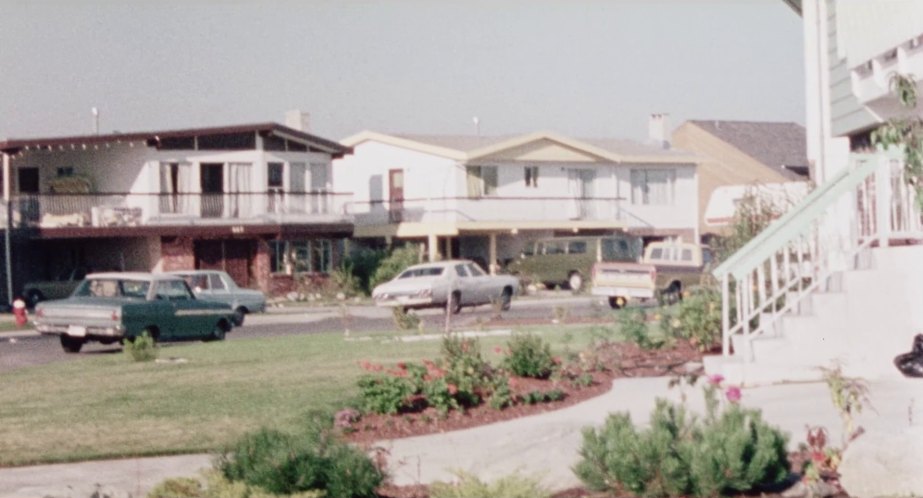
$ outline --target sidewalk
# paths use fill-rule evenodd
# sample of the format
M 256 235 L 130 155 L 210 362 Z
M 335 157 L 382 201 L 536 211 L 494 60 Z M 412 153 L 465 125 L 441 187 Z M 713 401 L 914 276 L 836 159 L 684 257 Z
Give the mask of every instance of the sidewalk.
M 541 477 L 543 483 L 556 490 L 580 485 L 570 469 L 578 461 L 582 427 L 601 425 L 609 412 L 628 411 L 635 423 L 645 423 L 657 397 L 679 401 L 683 391 L 667 387 L 668 378 L 618 379 L 610 391 L 604 395 L 561 410 L 460 431 L 383 442 L 379 445 L 388 451 L 389 469 L 396 484 L 413 484 L 452 479 L 452 469 L 467 470 L 483 479 L 490 480 L 516 471 Z M 84 497 L 96 491 L 98 483 L 111 497 L 143 496 L 155 485 L 168 477 L 193 476 L 211 465 L 211 455 L 186 455 L 168 457 L 133 459 L 0 469 L 0 498 Z M 806 425 L 827 427 L 834 445 L 840 442 L 842 423 L 831 402 L 826 385 L 822 383 L 801 383 L 743 389 L 743 405 L 761 409 L 765 419 L 788 433 L 791 449 L 803 441 Z M 857 418 L 867 433 L 899 433 L 923 424 L 908 418 L 908 410 L 923 386 L 918 380 L 897 378 L 870 382 L 871 408 Z M 690 409 L 701 412 L 704 405 L 698 388 L 684 387 Z

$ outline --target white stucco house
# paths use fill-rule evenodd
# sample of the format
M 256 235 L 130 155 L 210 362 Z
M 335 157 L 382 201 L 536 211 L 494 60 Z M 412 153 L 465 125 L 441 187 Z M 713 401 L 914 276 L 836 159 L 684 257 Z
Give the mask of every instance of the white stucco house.
M 394 238 L 423 243 L 430 259 L 460 256 L 480 259 L 485 262 L 502 262 L 516 256 L 527 240 L 559 234 L 604 234 L 623 229 L 650 238 L 679 237 L 697 241 L 697 158 L 681 151 L 624 140 L 580 140 L 549 132 L 497 137 L 386 134 L 366 130 L 340 142 L 354 151 L 334 161 L 334 182 L 338 190 L 354 193 L 347 212 L 354 216 L 356 238 Z
M 240 285 L 260 288 L 271 294 L 285 292 L 297 274 L 331 270 L 343 240 L 352 234 L 352 222 L 344 207 L 350 196 L 332 191 L 332 160 L 350 152 L 348 147 L 275 122 L 217 127 L 59 137 L 0 140 L 4 179 L 4 196 L 9 206 L 11 266 L 3 289 L 15 296 L 25 281 L 52 279 L 74 268 L 155 271 L 214 267 L 228 271 Z

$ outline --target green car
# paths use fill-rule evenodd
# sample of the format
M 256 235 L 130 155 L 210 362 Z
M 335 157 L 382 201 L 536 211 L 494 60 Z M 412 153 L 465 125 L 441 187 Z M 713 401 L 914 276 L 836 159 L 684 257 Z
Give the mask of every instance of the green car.
M 528 244 L 520 257 L 509 265 L 508 269 L 511 273 L 520 275 L 524 281 L 543 284 L 549 288 L 556 286 L 567 287 L 576 292 L 582 290 L 585 279 L 589 277 L 593 264 L 602 261 L 636 262 L 641 256 L 643 243 L 640 237 L 627 234 L 617 234 L 605 236 L 580 236 L 539 239 Z
M 134 272 L 111 272 L 88 275 L 69 298 L 42 302 L 36 306 L 34 322 L 37 331 L 46 335 L 58 335 L 64 352 L 77 353 L 86 342 L 96 341 L 106 344 L 131 340 L 145 332 L 157 341 L 197 340 L 223 340 L 226 333 L 232 329 L 234 312 L 228 304 L 197 299 L 184 280 L 180 276 Z

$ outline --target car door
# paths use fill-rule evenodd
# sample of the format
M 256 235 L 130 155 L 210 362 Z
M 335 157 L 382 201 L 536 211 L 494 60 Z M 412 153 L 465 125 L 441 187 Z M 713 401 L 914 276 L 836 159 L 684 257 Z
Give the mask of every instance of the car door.
M 477 292 L 476 284 L 469 274 L 465 264 L 459 263 L 453 266 L 454 273 L 451 284 L 451 288 L 453 292 L 459 292 L 461 295 L 461 305 L 467 305 L 472 304 L 475 300 L 475 296 Z
M 220 273 L 207 273 L 207 291 L 203 292 L 203 297 L 207 294 L 207 299 L 212 301 L 224 303 L 233 306 L 233 302 L 234 298 L 229 289 L 227 284 Z
M 499 296 L 499 290 L 496 285 L 493 285 L 491 278 L 476 265 L 468 262 L 465 266 L 468 272 L 471 286 L 474 290 L 472 292 L 472 300 L 474 304 L 482 304 L 489 303 L 494 297 Z
M 179 339 L 200 337 L 209 334 L 212 329 L 213 316 L 205 310 L 198 300 L 197 301 L 183 280 L 163 280 L 158 282 L 156 301 L 169 303 L 172 316 L 164 318 L 164 323 L 168 323 L 170 338 Z

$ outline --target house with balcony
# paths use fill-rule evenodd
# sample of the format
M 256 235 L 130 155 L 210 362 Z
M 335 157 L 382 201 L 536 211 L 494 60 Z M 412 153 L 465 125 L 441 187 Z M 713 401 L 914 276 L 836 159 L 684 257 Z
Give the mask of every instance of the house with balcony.
M 713 271 L 722 288 L 722 355 L 705 358 L 708 373 L 720 373 L 733 382 L 755 383 L 817 379 L 823 374 L 819 368 L 839 364 L 846 375 L 879 378 L 901 376 L 894 363 L 896 355 L 910 351 L 914 336 L 923 330 L 923 233 L 919 185 L 905 169 L 905 153 L 900 147 L 883 148 L 872 141 L 872 132 L 893 120 L 921 120 L 921 107 L 905 107 L 895 93 L 895 77 L 923 75 L 923 2 L 869 2 L 834 0 L 784 0 L 804 22 L 807 153 L 816 188 L 797 205 Z M 920 79 L 904 78 L 905 90 L 923 92 Z
M 354 217 L 356 239 L 402 241 L 420 244 L 430 259 L 465 257 L 488 263 L 493 272 L 499 264 L 516 257 L 530 239 L 560 235 L 599 234 L 628 231 L 650 239 L 675 238 L 697 240 L 697 158 L 687 153 L 663 147 L 615 139 L 581 140 L 546 131 L 514 136 L 454 136 L 387 134 L 366 130 L 341 141 L 354 152 L 334 161 L 334 180 L 337 188 L 354 193 L 346 211 Z
M 10 273 L 4 290 L 15 296 L 25 281 L 52 279 L 76 266 L 96 270 L 162 271 L 198 268 L 225 269 L 239 284 L 277 294 L 291 288 L 295 275 L 330 271 L 342 250 L 343 240 L 352 235 L 353 223 L 344 208 L 350 196 L 332 191 L 332 160 L 350 152 L 348 147 L 275 122 L 235 126 L 82 136 L 14 139 L 0 142 L 3 163 L 4 221 L 9 232 Z
M 703 160 L 699 167 L 699 230 L 705 240 L 725 233 L 733 215 L 735 203 L 748 192 L 769 200 L 783 211 L 802 198 L 809 188 L 809 167 L 806 150 L 805 127 L 793 122 L 768 122 L 712 120 L 688 120 L 671 133 L 671 145 L 701 156 Z

